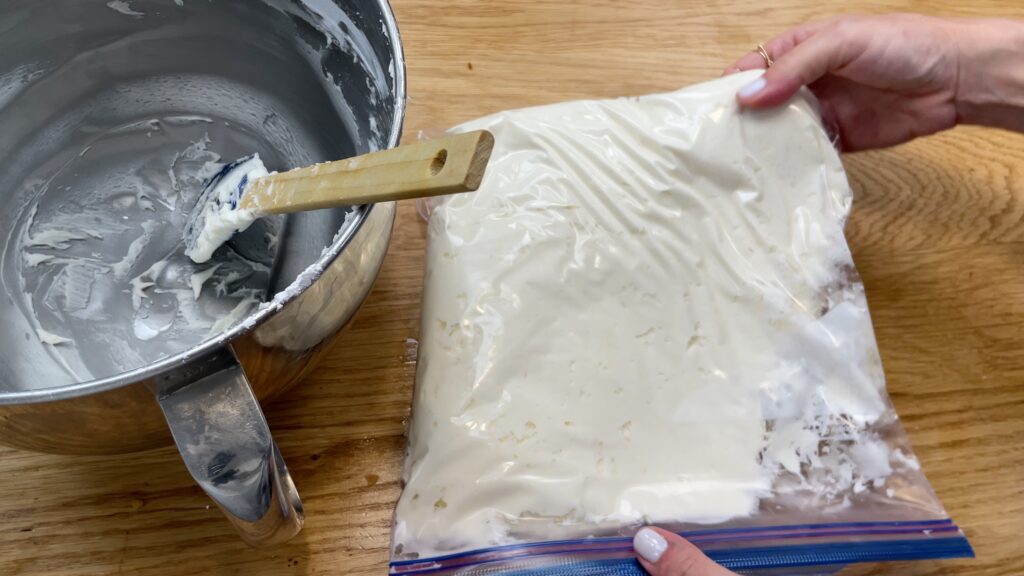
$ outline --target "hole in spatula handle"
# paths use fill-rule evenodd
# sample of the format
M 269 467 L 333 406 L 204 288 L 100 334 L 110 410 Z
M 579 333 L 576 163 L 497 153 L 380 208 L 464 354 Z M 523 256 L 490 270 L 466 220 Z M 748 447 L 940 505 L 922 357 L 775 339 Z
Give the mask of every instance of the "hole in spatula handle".
M 432 161 L 430 167 L 431 175 L 433 176 L 438 174 L 444 167 L 446 163 L 448 155 L 448 151 L 445 149 L 441 149 L 435 156 Z

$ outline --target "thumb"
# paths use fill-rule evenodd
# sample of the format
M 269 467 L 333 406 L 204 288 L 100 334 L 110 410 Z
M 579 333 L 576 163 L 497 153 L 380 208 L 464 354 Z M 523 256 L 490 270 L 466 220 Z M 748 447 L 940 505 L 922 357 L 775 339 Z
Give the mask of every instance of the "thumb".
M 645 527 L 634 536 L 633 545 L 641 564 L 651 576 L 736 576 L 734 573 L 716 564 L 695 546 L 681 537 L 671 532 L 658 528 Z

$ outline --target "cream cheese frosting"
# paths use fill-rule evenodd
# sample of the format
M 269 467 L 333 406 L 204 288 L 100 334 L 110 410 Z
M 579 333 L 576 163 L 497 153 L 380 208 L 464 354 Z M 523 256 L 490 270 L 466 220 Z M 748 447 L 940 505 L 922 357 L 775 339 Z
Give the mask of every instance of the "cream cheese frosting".
M 865 298 L 842 232 L 853 198 L 840 159 L 823 129 L 812 97 L 804 92 L 776 111 L 743 111 L 736 106 L 734 92 L 758 72 L 735 75 L 668 94 L 614 100 L 572 102 L 501 113 L 462 125 L 456 131 L 490 129 L 497 141 L 485 180 L 477 193 L 448 197 L 432 206 L 416 388 L 403 494 L 397 507 L 394 540 L 395 558 L 421 557 L 520 541 L 600 535 L 641 523 L 718 523 L 757 514 L 764 501 L 801 491 L 807 500 L 842 507 L 856 490 L 883 490 L 891 451 L 871 428 L 888 410 L 882 371 Z

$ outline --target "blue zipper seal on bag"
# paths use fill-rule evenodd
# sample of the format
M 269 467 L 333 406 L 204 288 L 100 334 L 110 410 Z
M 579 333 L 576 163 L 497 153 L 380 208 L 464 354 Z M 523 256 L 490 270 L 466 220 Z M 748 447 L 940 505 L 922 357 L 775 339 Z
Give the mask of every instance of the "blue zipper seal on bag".
M 930 541 L 924 546 L 919 542 L 870 542 L 805 546 L 777 550 L 762 548 L 730 550 L 707 555 L 727 569 L 740 571 L 837 566 L 866 562 L 895 561 L 973 557 L 973 551 L 964 537 Z M 505 576 L 649 576 L 634 558 L 617 559 L 588 561 L 542 567 L 521 569 L 501 573 Z M 766 557 L 770 557 L 772 561 L 765 563 Z
M 963 535 L 954 537 L 912 540 L 876 541 L 835 543 L 779 547 L 749 548 L 705 552 L 709 557 L 729 569 L 740 570 L 824 566 L 871 562 L 964 558 L 974 557 L 974 551 Z
M 680 533 L 703 549 L 710 558 L 732 570 L 750 571 L 792 568 L 835 567 L 864 562 L 959 558 L 974 557 L 974 552 L 961 530 L 950 519 L 917 521 L 871 522 L 792 525 L 692 531 Z M 556 576 L 583 575 L 640 576 L 646 574 L 634 559 L 631 538 L 612 537 L 528 543 L 488 548 L 422 559 L 394 561 L 390 567 L 390 574 L 412 576 L 483 573 L 522 576 Z M 782 544 L 788 540 L 797 540 L 791 544 Z

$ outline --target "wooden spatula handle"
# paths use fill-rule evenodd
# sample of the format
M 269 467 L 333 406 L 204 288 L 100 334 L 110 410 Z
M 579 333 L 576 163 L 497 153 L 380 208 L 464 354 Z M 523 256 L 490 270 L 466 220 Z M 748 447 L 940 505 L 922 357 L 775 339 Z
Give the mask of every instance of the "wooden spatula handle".
M 325 163 L 259 178 L 248 186 L 240 203 L 241 209 L 253 209 L 264 214 L 279 214 L 348 205 L 354 205 L 473 191 L 479 187 L 494 144 L 492 133 L 485 131 L 474 131 L 372 153 L 343 160 Z

